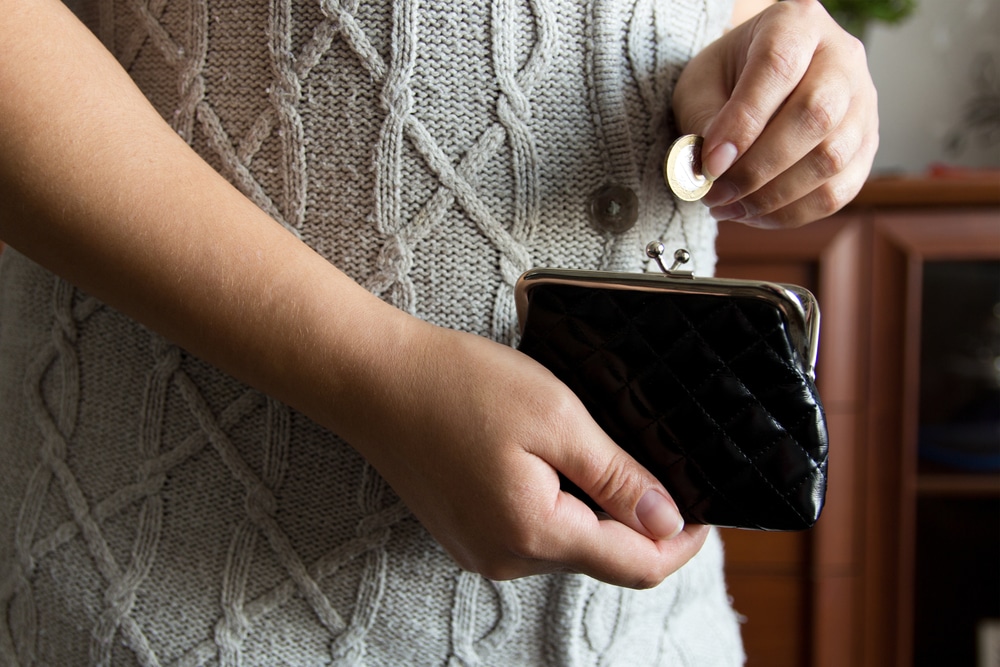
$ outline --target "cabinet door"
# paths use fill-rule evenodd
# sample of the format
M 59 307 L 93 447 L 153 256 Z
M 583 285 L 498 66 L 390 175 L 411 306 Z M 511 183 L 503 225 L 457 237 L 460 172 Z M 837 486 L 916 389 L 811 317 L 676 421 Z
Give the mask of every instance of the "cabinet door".
M 921 371 L 921 341 L 924 277 L 928 262 L 975 262 L 1000 260 L 1000 212 L 995 208 L 899 209 L 874 215 L 870 228 L 872 263 L 869 354 L 869 381 L 870 411 L 865 458 L 866 484 L 864 558 L 866 587 L 862 606 L 866 624 L 864 649 L 865 667 L 911 667 L 914 662 L 917 559 L 935 555 L 916 552 L 920 521 L 918 502 L 960 489 L 964 496 L 1000 499 L 997 480 L 978 476 L 968 484 L 951 476 L 921 475 L 917 454 L 919 435 Z M 976 547 L 971 533 L 964 538 L 937 544 L 939 550 L 955 553 Z M 954 568 L 936 573 L 939 578 L 955 577 Z M 996 526 L 980 528 L 996 536 Z
M 825 406 L 830 434 L 830 454 L 827 502 L 819 522 L 812 530 L 798 533 L 764 533 L 725 530 L 727 575 L 736 610 L 747 619 L 742 629 L 750 667 L 842 666 L 859 664 L 860 638 L 858 607 L 860 596 L 860 487 L 857 469 L 865 405 L 862 397 L 866 326 L 864 317 L 866 260 L 862 250 L 863 224 L 859 217 L 843 215 L 796 230 L 761 231 L 730 223 L 720 224 L 717 276 L 760 279 L 798 284 L 815 292 L 822 314 L 817 383 Z

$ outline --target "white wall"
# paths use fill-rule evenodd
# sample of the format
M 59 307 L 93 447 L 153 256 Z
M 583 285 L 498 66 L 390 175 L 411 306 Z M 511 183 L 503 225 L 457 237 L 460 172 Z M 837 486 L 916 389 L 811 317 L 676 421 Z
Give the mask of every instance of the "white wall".
M 923 173 L 929 164 L 937 162 L 969 167 L 1000 167 L 1000 143 L 984 147 L 981 135 L 966 134 L 966 148 L 957 154 L 949 152 L 946 146 L 953 134 L 966 128 L 962 120 L 964 108 L 975 94 L 992 91 L 995 106 L 1000 104 L 1000 0 L 917 0 L 917 10 L 901 24 L 892 26 L 872 25 L 865 39 L 871 71 L 879 94 L 881 147 L 875 163 L 876 172 Z M 990 57 L 993 63 L 992 86 L 987 89 L 976 83 L 977 64 Z M 1000 128 L 994 128 L 993 137 L 1000 141 Z

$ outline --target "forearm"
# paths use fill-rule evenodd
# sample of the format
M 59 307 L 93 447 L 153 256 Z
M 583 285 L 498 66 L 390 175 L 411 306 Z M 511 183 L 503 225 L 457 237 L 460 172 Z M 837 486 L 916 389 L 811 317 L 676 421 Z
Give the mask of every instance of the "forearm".
M 572 569 L 618 584 L 643 587 L 656 584 L 695 554 L 708 533 L 701 527 L 682 528 L 683 521 L 662 485 L 604 434 L 575 395 L 550 372 L 523 354 L 487 339 L 426 324 L 378 300 L 278 225 L 210 168 L 162 120 L 102 46 L 56 0 L 23 0 L 0 15 L 0 199 L 0 239 L 211 363 L 296 408 L 343 436 L 378 470 L 415 515 L 461 565 L 496 579 Z M 581 501 L 560 490 L 559 472 L 589 494 L 615 521 L 602 521 Z
M 384 358 L 391 350 L 377 349 L 379 341 L 404 341 L 403 331 L 416 321 L 381 303 L 283 229 L 216 173 L 168 127 L 105 49 L 59 3 L 25 2 L 10 6 L 0 19 L 0 175 L 0 237 L 25 254 L 212 363 L 339 428 L 337 413 L 315 403 L 356 393 L 361 375 L 380 372 L 374 357 Z M 46 40 L 31 39 L 37 25 L 46 25 Z

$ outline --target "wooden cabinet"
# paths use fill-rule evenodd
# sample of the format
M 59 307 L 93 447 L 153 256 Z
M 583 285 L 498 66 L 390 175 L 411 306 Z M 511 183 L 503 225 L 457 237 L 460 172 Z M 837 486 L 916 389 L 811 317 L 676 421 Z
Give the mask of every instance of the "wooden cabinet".
M 858 642 L 856 603 L 861 590 L 862 558 L 858 522 L 861 480 L 856 473 L 865 413 L 863 364 L 842 362 L 862 359 L 865 353 L 863 218 L 851 215 L 830 219 L 790 232 L 764 232 L 736 225 L 722 225 L 718 243 L 720 276 L 793 282 L 811 289 L 820 301 L 822 313 L 817 380 L 827 413 L 831 449 L 827 502 L 818 525 L 808 532 L 782 534 L 724 530 L 727 549 L 727 574 L 736 609 L 745 616 L 744 635 L 750 667 L 801 667 L 805 665 L 855 665 Z
M 933 653 L 933 629 L 943 623 L 956 657 L 973 655 L 975 614 L 1000 616 L 1000 560 L 990 561 L 1000 539 L 1000 472 L 967 472 L 921 463 L 917 455 L 921 418 L 920 394 L 928 352 L 921 352 L 927 273 L 941 274 L 939 263 L 979 267 L 1000 286 L 1000 182 L 995 176 L 978 182 L 914 180 L 872 182 L 846 212 L 798 230 L 764 232 L 733 224 L 720 225 L 718 275 L 730 277 L 752 277 L 799 283 L 813 290 L 821 303 L 822 317 L 818 385 L 827 410 L 831 449 L 827 503 L 818 525 L 812 531 L 783 535 L 724 530 L 730 588 L 737 610 L 746 617 L 744 632 L 750 667 L 815 666 L 910 667 Z M 945 608 L 950 587 L 961 610 Z M 975 664 L 962 660 L 948 664 Z

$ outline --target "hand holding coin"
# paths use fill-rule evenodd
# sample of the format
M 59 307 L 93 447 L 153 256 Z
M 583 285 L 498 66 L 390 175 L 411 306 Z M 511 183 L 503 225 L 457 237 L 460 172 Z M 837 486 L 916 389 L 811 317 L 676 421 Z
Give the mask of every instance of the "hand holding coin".
M 675 124 L 681 133 L 695 133 L 705 138 L 697 157 L 697 171 L 713 184 L 702 200 L 714 218 L 767 228 L 796 227 L 832 214 L 851 200 L 863 185 L 871 169 L 878 144 L 877 95 L 869 73 L 863 45 L 838 25 L 818 0 L 786 0 L 776 2 L 715 40 L 688 61 L 671 94 Z M 668 170 L 667 179 L 672 189 L 680 179 L 677 168 Z M 674 192 L 690 190 L 697 193 L 698 188 L 674 188 Z

